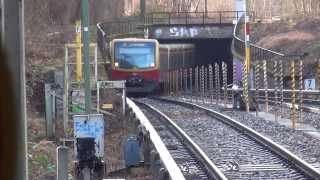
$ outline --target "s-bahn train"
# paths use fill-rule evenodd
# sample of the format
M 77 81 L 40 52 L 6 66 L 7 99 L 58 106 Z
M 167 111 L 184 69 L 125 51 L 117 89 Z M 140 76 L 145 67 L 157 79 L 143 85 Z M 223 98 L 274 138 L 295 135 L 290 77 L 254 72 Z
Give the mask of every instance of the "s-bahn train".
M 160 91 L 169 70 L 191 67 L 194 65 L 194 45 L 190 44 L 159 44 L 157 40 L 151 39 L 134 39 L 131 38 L 127 39 L 116 39 L 111 42 L 111 80 L 126 80 L 126 85 L 128 93 L 151 93 Z

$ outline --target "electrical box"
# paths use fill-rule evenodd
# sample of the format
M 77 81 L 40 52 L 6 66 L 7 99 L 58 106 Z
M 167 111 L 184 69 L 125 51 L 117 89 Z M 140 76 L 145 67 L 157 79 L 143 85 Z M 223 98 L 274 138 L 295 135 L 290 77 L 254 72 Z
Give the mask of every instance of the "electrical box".
M 125 166 L 128 167 L 135 166 L 139 165 L 140 161 L 140 153 L 139 142 L 137 136 L 131 135 L 133 136 L 129 136 L 126 141 L 124 147 L 124 154 Z
M 75 115 L 73 116 L 74 124 L 74 135 L 76 140 L 75 143 L 75 150 L 76 156 L 78 151 L 77 148 L 77 142 L 83 140 L 79 140 L 77 139 L 82 139 L 88 143 L 83 143 L 90 145 L 88 144 L 94 143 L 95 156 L 99 158 L 103 158 L 104 154 L 104 119 L 102 114 L 91 114 L 89 115 Z M 92 140 L 94 141 L 90 142 L 90 138 L 94 139 Z

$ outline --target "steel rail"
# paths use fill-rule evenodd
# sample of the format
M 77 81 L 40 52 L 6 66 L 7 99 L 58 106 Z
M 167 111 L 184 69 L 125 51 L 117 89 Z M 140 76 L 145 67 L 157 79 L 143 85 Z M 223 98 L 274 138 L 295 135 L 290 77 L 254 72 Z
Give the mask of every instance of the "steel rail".
M 126 101 L 128 105 L 136 116 L 142 126 L 149 132 L 151 141 L 159 154 L 162 163 L 168 172 L 171 179 L 174 180 L 183 180 L 185 179 L 180 169 L 171 155 L 163 142 L 153 126 L 140 109 L 130 98 L 126 98 Z
M 302 90 L 303 93 L 312 94 L 320 95 L 320 90 Z M 295 92 L 301 92 L 301 90 L 295 90 L 287 89 L 283 89 L 283 92 L 286 93 L 290 93 L 294 91 Z M 263 92 L 267 91 L 269 92 L 273 92 L 276 90 L 274 89 L 267 89 L 261 88 L 257 90 Z M 243 89 L 244 88 L 239 88 L 236 90 L 235 90 L 231 88 L 227 88 L 228 91 L 242 91 Z M 254 88 L 248 90 L 252 91 L 256 91 L 256 89 L 252 89 Z M 225 88 L 221 88 L 222 91 Z
M 320 175 L 320 172 L 318 171 L 312 166 L 300 158 L 298 157 L 282 146 L 276 143 L 269 138 L 266 137 L 251 128 L 248 127 L 235 120 L 230 117 L 218 112 L 213 110 L 193 103 L 185 102 L 177 100 L 172 100 L 154 97 L 153 100 L 154 99 L 175 104 L 178 104 L 187 107 L 196 108 L 202 110 L 206 112 L 211 116 L 218 119 L 224 123 L 229 125 L 233 127 L 239 131 L 242 132 L 255 140 L 260 143 L 273 152 L 279 155 L 283 158 L 290 162 L 307 175 L 315 179 L 319 179 Z
M 207 171 L 211 176 L 212 177 L 218 180 L 227 180 L 227 178 L 222 172 L 210 159 L 202 149 L 185 133 L 173 120 L 163 113 L 154 107 L 148 104 L 137 101 L 134 101 L 138 104 L 141 104 L 160 116 L 167 121 L 167 122 L 178 134 L 180 136 L 184 139 L 184 141 L 191 149 L 200 161 L 205 167 Z

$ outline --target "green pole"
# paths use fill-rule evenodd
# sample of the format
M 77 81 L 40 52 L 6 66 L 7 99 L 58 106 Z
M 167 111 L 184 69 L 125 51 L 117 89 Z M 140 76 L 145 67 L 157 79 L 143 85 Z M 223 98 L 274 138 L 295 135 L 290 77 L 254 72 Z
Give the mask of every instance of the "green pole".
M 89 48 L 89 24 L 89 4 L 88 0 L 82 0 L 82 18 L 83 26 L 82 30 L 83 38 L 83 48 L 84 70 L 85 90 L 85 104 L 86 112 L 89 113 L 91 112 L 91 92 L 90 75 L 90 71 Z
M 143 20 L 144 20 L 146 12 L 146 1 L 144 0 L 140 0 L 140 15 Z

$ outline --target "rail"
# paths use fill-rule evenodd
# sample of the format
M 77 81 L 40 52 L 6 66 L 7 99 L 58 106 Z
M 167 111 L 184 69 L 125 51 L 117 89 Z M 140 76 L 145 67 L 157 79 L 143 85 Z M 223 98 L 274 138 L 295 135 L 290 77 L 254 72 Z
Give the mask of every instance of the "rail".
M 285 148 L 266 137 L 254 130 L 238 122 L 230 117 L 218 112 L 205 107 L 203 107 L 199 105 L 187 102 L 185 102 L 177 100 L 172 100 L 160 98 L 153 98 L 158 100 L 176 104 L 180 104 L 180 105 L 198 109 L 203 110 L 212 116 L 219 119 L 223 122 L 246 134 L 257 141 L 269 148 L 271 150 L 290 162 L 291 162 L 303 172 L 307 174 L 309 176 L 317 180 L 320 176 L 320 172 L 316 170 L 316 169 L 306 162 L 295 155 Z
M 178 179 L 181 180 L 185 179 L 180 169 L 175 162 L 175 161 L 162 141 L 160 137 L 150 122 L 143 113 L 137 106 L 130 98 L 127 98 L 127 103 L 129 107 L 133 112 L 140 123 L 149 133 L 150 134 L 150 138 L 155 148 L 159 154 L 162 163 L 165 168 L 168 172 L 171 179 L 174 180 Z
M 226 176 L 221 172 L 221 171 L 212 161 L 200 147 L 193 141 L 189 135 L 185 132 L 172 120 L 166 115 L 151 105 L 140 102 L 137 102 L 140 104 L 146 107 L 157 114 L 165 120 L 184 140 L 184 143 L 188 145 L 197 157 L 200 162 L 204 165 L 211 177 L 218 180 L 227 180 Z

